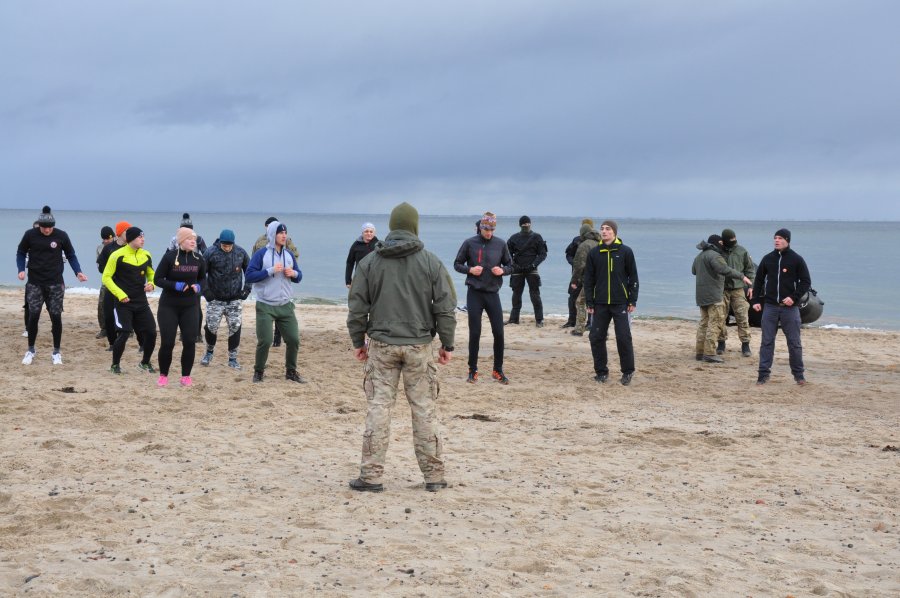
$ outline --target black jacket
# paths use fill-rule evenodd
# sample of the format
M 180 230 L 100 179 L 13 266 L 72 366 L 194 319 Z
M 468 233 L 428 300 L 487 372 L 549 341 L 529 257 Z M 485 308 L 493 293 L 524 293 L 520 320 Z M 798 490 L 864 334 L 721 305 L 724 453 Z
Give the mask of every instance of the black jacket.
M 636 305 L 638 296 L 639 284 L 635 259 L 631 249 L 617 238 L 610 246 L 602 243 L 590 250 L 584 272 L 584 295 L 587 308 L 592 308 L 596 305 Z
M 27 283 L 43 286 L 63 284 L 64 258 L 68 260 L 73 270 L 77 273 L 81 271 L 74 249 L 68 235 L 63 230 L 55 228 L 49 236 L 45 236 L 35 227 L 25 232 L 18 246 L 17 253 L 17 264 L 19 272 L 27 270 Z
M 177 306 L 187 306 L 199 303 L 206 277 L 206 263 L 203 257 L 194 252 L 187 252 L 180 249 L 176 251 L 170 250 L 166 252 L 155 271 L 154 284 L 161 289 L 160 303 Z M 198 284 L 201 288 L 200 295 L 191 288 L 184 290 L 184 285 L 189 287 L 194 284 Z
M 571 243 L 567 247 L 565 251 L 566 261 L 571 265 L 573 265 L 575 255 L 579 246 L 583 239 L 580 235 L 574 237 Z
M 379 241 L 377 237 L 373 237 L 369 243 L 365 243 L 361 236 L 351 245 L 346 262 L 345 279 L 345 284 L 350 285 L 352 281 L 352 276 L 354 268 L 365 257 L 375 250 Z
M 791 297 L 795 305 L 799 305 L 801 297 L 808 292 L 811 287 L 811 277 L 805 260 L 789 247 L 782 251 L 775 250 L 764 256 L 758 267 L 753 287 L 753 304 L 765 303 L 775 305 L 779 305 L 786 297 Z
M 530 230 L 528 233 L 520 232 L 513 235 L 507 240 L 507 246 L 515 268 L 514 273 L 527 273 L 535 271 L 542 262 L 546 259 L 548 251 L 547 246 L 541 235 Z
M 506 242 L 495 236 L 488 240 L 479 234 L 465 240 L 459 250 L 454 262 L 454 269 L 458 272 L 467 274 L 465 285 L 477 290 L 488 292 L 498 292 L 503 283 L 502 276 L 496 276 L 491 271 L 492 267 L 500 266 L 503 270 L 503 275 L 507 275 L 513 272 L 512 262 Z M 480 266 L 484 267 L 481 275 L 476 277 L 468 272 L 469 267 Z
M 249 263 L 249 256 L 243 248 L 235 244 L 230 252 L 223 251 L 218 238 L 214 243 L 204 254 L 207 270 L 207 283 L 203 294 L 207 300 L 230 301 L 246 298 L 252 285 L 245 282 L 244 275 Z

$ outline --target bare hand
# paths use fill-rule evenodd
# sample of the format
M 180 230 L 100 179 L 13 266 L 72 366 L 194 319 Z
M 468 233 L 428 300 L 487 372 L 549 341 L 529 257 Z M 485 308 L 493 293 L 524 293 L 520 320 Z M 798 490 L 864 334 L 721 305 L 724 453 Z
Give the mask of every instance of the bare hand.
M 636 306 L 634 305 L 628 305 L 627 308 L 628 313 L 632 313 L 636 310 Z
M 482 274 L 483 268 L 482 266 L 474 266 L 469 269 L 470 274 L 474 276 L 479 276 Z
M 284 269 L 284 265 L 281 263 L 276 263 L 273 268 L 274 272 L 279 273 L 277 272 L 282 272 Z
M 752 309 L 757 312 L 760 312 L 762 309 L 762 305 L 757 303 L 752 305 Z
M 18 273 L 18 279 L 20 280 L 24 280 L 25 278 L 25 272 L 23 271 Z
M 126 296 L 125 298 L 121 299 L 120 298 L 120 303 L 129 303 L 131 299 Z
M 294 278 L 295 274 L 295 270 L 291 267 L 288 267 L 284 268 L 284 275 L 289 278 Z
M 570 283 L 570 287 L 573 289 L 575 289 L 579 286 L 577 284 L 573 283 L 571 285 Z
M 753 289 L 752 287 L 748 289 L 747 296 L 748 299 L 752 299 L 753 297 Z
M 784 305 L 789 307 L 794 305 L 794 300 L 790 297 L 788 297 L 783 300 Z
M 450 362 L 452 356 L 452 352 L 447 352 L 442 346 L 439 350 L 439 354 L 437 360 L 439 364 L 444 365 Z
M 354 355 L 357 360 L 363 362 L 367 360 L 367 348 L 366 346 L 354 349 Z
M 88 279 L 88 278 L 85 274 L 81 273 L 77 273 L 76 276 L 78 280 L 82 282 L 86 282 Z
M 496 266 L 491 269 L 492 273 L 497 276 L 501 276 L 505 273 L 504 272 L 503 268 L 499 266 Z
M 152 292 L 154 289 L 154 285 L 151 283 L 147 283 L 144 287 L 145 292 Z
M 588 314 L 593 314 L 594 312 L 594 308 L 590 307 L 587 307 L 586 310 Z

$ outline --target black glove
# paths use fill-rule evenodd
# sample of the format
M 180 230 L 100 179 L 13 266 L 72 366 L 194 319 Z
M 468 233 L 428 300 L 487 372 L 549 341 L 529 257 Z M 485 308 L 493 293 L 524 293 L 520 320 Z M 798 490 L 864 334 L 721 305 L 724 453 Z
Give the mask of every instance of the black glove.
M 240 296 L 242 300 L 246 300 L 249 296 L 251 292 L 251 289 L 252 288 L 248 287 L 243 289 Z

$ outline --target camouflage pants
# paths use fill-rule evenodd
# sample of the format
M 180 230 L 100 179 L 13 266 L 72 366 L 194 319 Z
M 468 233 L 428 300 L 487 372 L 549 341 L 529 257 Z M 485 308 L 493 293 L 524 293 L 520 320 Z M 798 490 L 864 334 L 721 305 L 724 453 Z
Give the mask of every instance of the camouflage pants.
M 411 411 L 415 455 L 426 482 L 436 482 L 444 479 L 444 464 L 441 458 L 442 448 L 438 427 L 438 417 L 436 404 L 439 392 L 436 367 L 434 363 L 430 344 L 420 345 L 392 345 L 370 340 L 365 370 L 364 387 L 368 406 L 362 450 L 360 478 L 368 483 L 379 483 L 382 476 L 390 436 L 391 410 L 394 406 L 401 374 L 406 395 Z
M 745 292 L 742 287 L 741 289 L 724 290 L 724 309 L 725 317 L 723 320 L 718 340 L 723 341 L 727 340 L 727 327 L 725 324 L 729 310 L 733 310 L 737 324 L 739 339 L 743 342 L 750 342 L 749 305 Z
M 223 315 L 226 319 L 228 330 L 228 336 L 232 336 L 241 328 L 242 322 L 242 301 L 239 299 L 229 301 L 223 301 L 215 300 L 207 302 L 206 326 L 213 335 L 217 335 Z
M 63 310 L 63 304 L 65 292 L 65 284 L 58 284 L 41 286 L 31 283 L 26 283 L 25 292 L 25 300 L 30 313 L 39 315 L 43 308 L 45 303 L 48 311 L 51 315 L 59 315 Z
M 583 333 L 587 326 L 587 313 L 584 289 L 582 288 L 576 299 L 576 322 L 574 330 L 576 332 Z
M 696 339 L 696 354 L 701 355 L 716 356 L 716 346 L 720 329 L 724 324 L 725 317 L 724 302 L 699 307 L 701 311 L 701 319 L 698 327 Z

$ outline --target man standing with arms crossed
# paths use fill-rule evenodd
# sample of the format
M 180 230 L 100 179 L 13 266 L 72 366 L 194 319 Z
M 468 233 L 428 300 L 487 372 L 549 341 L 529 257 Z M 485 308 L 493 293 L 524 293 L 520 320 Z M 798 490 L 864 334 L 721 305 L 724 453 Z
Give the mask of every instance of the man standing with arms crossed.
M 436 333 L 441 341 L 437 362 L 443 365 L 450 361 L 454 347 L 456 294 L 447 270 L 436 256 L 425 249 L 418 237 L 418 211 L 407 202 L 394 207 L 389 220 L 390 232 L 380 247 L 360 262 L 349 291 L 347 324 L 357 360 L 366 362 L 364 385 L 368 406 L 359 477 L 348 483 L 353 490 L 379 492 L 384 489 L 381 480 L 390 433 L 391 414 L 401 373 L 407 398 L 411 407 L 415 454 L 425 480 L 425 490 L 435 492 L 446 487 L 436 404 L 438 396 L 437 372 L 432 355 L 432 341 Z
M 616 341 L 622 375 L 620 383 L 626 386 L 630 384 L 635 370 L 635 364 L 630 324 L 630 314 L 635 311 L 639 285 L 636 263 L 632 250 L 617 238 L 617 223 L 611 219 L 602 223 L 600 230 L 601 243 L 590 250 L 584 270 L 584 294 L 587 312 L 593 315 L 589 337 L 597 382 L 607 383 L 609 374 L 606 344 L 610 320 L 614 322 Z

